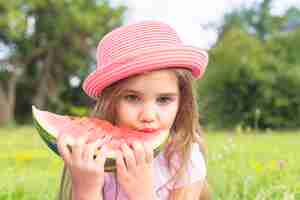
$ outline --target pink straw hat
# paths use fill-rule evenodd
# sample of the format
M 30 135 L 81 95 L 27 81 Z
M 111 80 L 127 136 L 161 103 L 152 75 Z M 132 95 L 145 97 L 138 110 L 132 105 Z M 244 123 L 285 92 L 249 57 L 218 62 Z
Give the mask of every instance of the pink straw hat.
M 166 24 L 156 21 L 143 21 L 143 22 L 132 24 L 115 29 L 104 37 L 100 42 L 97 48 L 97 69 L 86 78 L 83 84 L 83 88 L 86 94 L 91 97 L 98 97 L 104 88 L 119 80 L 141 73 L 158 69 L 173 68 L 185 68 L 190 70 L 195 78 L 201 78 L 205 70 L 208 63 L 208 54 L 204 51 L 198 48 L 182 44 L 180 39 L 175 30 Z

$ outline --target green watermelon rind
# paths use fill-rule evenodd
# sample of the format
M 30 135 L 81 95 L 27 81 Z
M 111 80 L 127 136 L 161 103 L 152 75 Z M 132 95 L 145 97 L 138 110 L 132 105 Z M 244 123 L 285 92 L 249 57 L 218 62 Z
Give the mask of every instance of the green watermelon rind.
M 55 136 L 52 135 L 58 135 L 58 133 L 52 133 L 52 134 L 45 129 L 42 124 L 37 118 L 38 118 L 35 113 L 35 110 L 39 110 L 33 106 L 32 105 L 32 110 L 34 126 L 35 126 L 38 132 L 38 133 L 42 139 L 46 144 L 56 155 L 60 156 L 57 145 L 57 140 Z M 167 143 L 169 136 L 169 134 L 164 134 L 164 137 L 161 139 L 163 142 L 155 144 L 153 148 L 154 148 L 154 157 L 155 157 L 160 153 Z M 107 158 L 105 162 L 105 171 L 108 172 L 115 172 L 116 168 L 116 163 L 115 158 L 111 157 L 112 158 Z

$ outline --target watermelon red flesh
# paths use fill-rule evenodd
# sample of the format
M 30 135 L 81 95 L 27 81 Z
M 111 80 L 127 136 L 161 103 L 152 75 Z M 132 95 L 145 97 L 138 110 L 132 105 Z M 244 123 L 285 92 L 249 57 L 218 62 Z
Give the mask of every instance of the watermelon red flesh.
M 66 134 L 72 138 L 77 138 L 86 134 L 90 134 L 88 139 L 88 143 L 89 143 L 98 139 L 103 139 L 107 135 L 111 136 L 111 140 L 108 146 L 113 149 L 119 148 L 121 142 L 125 142 L 129 145 L 131 145 L 132 141 L 136 140 L 140 140 L 145 142 L 149 140 L 160 132 L 152 133 L 142 132 L 131 130 L 125 127 L 119 128 L 121 127 L 116 127 L 104 120 L 101 120 L 97 118 L 79 117 L 74 117 L 59 115 L 45 111 L 38 111 L 40 117 L 47 121 L 48 124 L 54 124 L 58 134 Z
M 114 150 L 119 149 L 120 143 L 125 142 L 131 146 L 132 141 L 137 140 L 150 144 L 152 146 L 155 153 L 156 154 L 161 150 L 166 142 L 168 137 L 168 133 L 159 131 L 154 133 L 151 133 L 135 131 L 125 127 L 117 127 L 104 120 L 101 120 L 97 118 L 81 117 L 74 117 L 55 114 L 50 112 L 44 111 L 39 110 L 33 106 L 33 116 L 36 128 L 37 128 L 39 133 L 48 146 L 55 152 L 58 154 L 56 143 L 57 137 L 61 134 L 67 134 L 71 140 L 67 143 L 72 146 L 75 137 L 75 139 L 81 136 L 90 132 L 88 140 L 88 143 L 93 141 L 97 139 L 102 139 L 107 135 L 111 137 L 111 139 L 106 145 L 111 151 L 110 158 L 106 162 L 106 171 L 114 170 Z

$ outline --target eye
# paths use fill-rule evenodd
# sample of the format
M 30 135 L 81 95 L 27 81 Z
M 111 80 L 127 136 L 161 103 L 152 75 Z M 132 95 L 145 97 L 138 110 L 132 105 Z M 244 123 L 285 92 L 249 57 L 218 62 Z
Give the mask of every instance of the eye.
M 126 101 L 131 102 L 135 102 L 139 101 L 139 97 L 137 95 L 129 94 L 131 95 L 126 95 L 123 97 Z
M 162 104 L 166 104 L 171 102 L 174 100 L 170 97 L 166 97 L 162 96 L 163 97 L 160 97 L 157 99 L 158 103 Z

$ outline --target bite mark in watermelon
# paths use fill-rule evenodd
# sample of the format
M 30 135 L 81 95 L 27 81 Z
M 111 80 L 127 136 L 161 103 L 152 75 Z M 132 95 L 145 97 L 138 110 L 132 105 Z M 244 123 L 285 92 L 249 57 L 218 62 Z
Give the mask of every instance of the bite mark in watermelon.
M 115 161 L 115 150 L 120 148 L 121 142 L 126 142 L 130 146 L 133 141 L 136 140 L 147 143 L 147 144 L 151 145 L 155 156 L 162 150 L 168 139 L 169 133 L 165 131 L 159 131 L 150 133 L 137 131 L 122 127 L 118 127 L 114 126 L 107 121 L 96 118 L 90 117 L 81 117 L 62 115 L 57 114 L 46 111 L 39 110 L 34 106 L 32 106 L 33 120 L 36 128 L 39 134 L 48 147 L 52 150 L 58 155 L 59 154 L 56 142 L 59 134 L 68 134 L 69 138 L 68 143 L 71 147 L 74 142 L 73 138 L 75 139 L 85 134 L 90 133 L 88 140 L 88 143 L 96 140 L 97 139 L 101 139 L 106 136 L 110 136 L 111 138 L 110 142 L 106 146 L 109 150 L 109 154 L 106 160 L 105 165 L 105 171 L 110 172 L 116 170 Z

